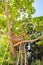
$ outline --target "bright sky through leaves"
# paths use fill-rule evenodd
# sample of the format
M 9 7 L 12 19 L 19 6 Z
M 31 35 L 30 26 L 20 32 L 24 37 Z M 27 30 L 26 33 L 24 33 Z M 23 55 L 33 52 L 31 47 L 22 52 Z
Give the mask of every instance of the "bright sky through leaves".
M 43 0 L 35 0 L 33 4 L 33 5 L 36 10 L 34 15 L 32 16 L 34 17 L 43 16 Z

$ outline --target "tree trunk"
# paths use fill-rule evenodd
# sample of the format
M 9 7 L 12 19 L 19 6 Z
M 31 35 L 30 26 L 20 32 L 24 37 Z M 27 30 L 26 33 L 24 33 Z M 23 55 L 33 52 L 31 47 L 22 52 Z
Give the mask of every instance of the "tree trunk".
M 5 12 L 6 19 L 8 30 L 8 35 L 9 33 L 8 37 L 9 41 L 11 47 L 10 50 L 13 56 L 13 58 L 16 58 L 16 52 L 14 48 L 13 43 L 11 40 L 11 36 L 12 38 L 11 33 L 11 28 L 10 30 L 11 24 L 9 18 L 8 7 L 8 5 L 7 0 L 4 0 Z

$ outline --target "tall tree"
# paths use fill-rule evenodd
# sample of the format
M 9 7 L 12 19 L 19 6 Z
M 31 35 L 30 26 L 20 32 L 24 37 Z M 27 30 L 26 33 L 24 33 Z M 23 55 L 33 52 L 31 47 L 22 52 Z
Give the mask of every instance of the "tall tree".
M 12 33 L 15 35 L 20 35 L 21 31 L 23 35 L 24 32 L 27 39 L 31 39 L 27 36 L 26 36 L 28 29 L 30 31 L 31 28 L 29 27 L 30 25 L 31 22 L 32 24 L 31 17 L 32 13 L 33 14 L 35 10 L 33 6 L 32 7 L 32 3 L 35 1 L 33 0 L 0 0 L 0 26 L 1 24 L 0 29 L 3 30 L 2 33 L 4 31 L 5 34 L 8 34 L 8 37 L 11 48 L 11 51 L 14 58 L 16 57 L 16 53 L 15 55 L 16 52 L 14 48 L 14 45 L 12 41 L 13 37 L 12 38 Z M 20 42 L 18 42 L 15 46 L 21 43 L 28 42 L 33 42 L 41 38 L 42 37 L 43 37 L 43 34 L 42 36 L 38 38 L 34 40 L 24 40 Z M 33 31 L 33 30 L 32 29 L 32 31 Z M 29 33 L 29 35 L 30 35 L 30 34 Z M 17 38 L 17 37 L 16 36 L 16 38 Z M 24 39 L 25 39 L 25 38 L 24 37 Z M 15 43 L 15 42 L 14 41 L 14 43 Z

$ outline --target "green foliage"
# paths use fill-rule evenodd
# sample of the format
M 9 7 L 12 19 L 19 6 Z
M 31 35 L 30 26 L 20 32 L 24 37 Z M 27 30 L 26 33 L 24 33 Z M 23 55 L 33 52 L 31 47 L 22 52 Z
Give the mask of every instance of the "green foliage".
M 0 64 L 5 65 L 9 65 L 7 64 L 12 62 L 13 64 L 13 58 L 11 57 L 10 48 L 7 38 L 7 36 L 3 35 L 2 37 L 1 35 L 0 42 Z
M 43 62 L 39 60 L 34 61 L 36 62 L 32 61 L 31 65 L 43 65 Z
M 33 26 L 35 23 L 35 30 L 38 32 L 42 32 L 43 30 L 43 16 L 39 17 L 37 17 L 32 19 Z
M 27 17 L 25 18 L 26 14 L 28 14 L 28 17 L 30 21 L 30 18 L 31 16 L 34 13 L 34 9 L 32 5 L 33 2 L 34 2 L 34 0 L 12 0 L 12 1 L 11 0 L 7 0 L 7 3 L 8 3 L 8 12 L 9 12 L 9 18 L 11 22 L 13 22 L 13 25 L 12 28 L 14 33 L 16 33 L 19 34 L 22 31 L 24 30 L 25 33 L 27 29 L 27 25 L 25 25 L 26 23 L 29 23 L 29 21 L 26 19 Z M 0 28 L 4 27 L 3 28 L 6 28 L 7 29 L 6 27 L 6 18 L 5 15 L 3 14 L 4 12 L 3 11 L 4 10 L 4 1 L 2 0 L 0 1 L 0 8 L 1 10 L 0 10 L 1 12 L 0 13 L 1 16 L 0 16 Z M 22 20 L 20 21 L 17 20 L 19 16 L 21 18 L 21 15 L 23 15 L 24 17 L 22 17 Z M 25 25 L 25 30 L 24 30 L 23 24 Z M 2 16 L 4 16 L 2 17 Z M 21 29 L 23 29 L 21 30 Z M 25 2 L 25 3 L 24 3 Z M 22 14 L 21 13 L 22 13 Z M 24 24 L 25 23 L 25 24 Z M 18 28 L 18 29 L 17 29 Z
M 6 28 L 6 20 L 5 15 L 4 17 L 1 13 L 0 15 L 0 29 L 2 29 Z

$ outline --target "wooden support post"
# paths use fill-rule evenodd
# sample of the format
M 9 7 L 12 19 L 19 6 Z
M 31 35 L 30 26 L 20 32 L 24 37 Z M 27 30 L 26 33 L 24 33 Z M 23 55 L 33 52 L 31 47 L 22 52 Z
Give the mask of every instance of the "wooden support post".
M 27 65 L 26 53 L 25 44 L 24 47 L 25 56 L 24 59 L 25 57 L 25 61 L 24 65 Z
M 19 65 L 20 55 L 20 48 L 19 46 L 19 51 L 18 56 L 16 61 L 16 65 Z

